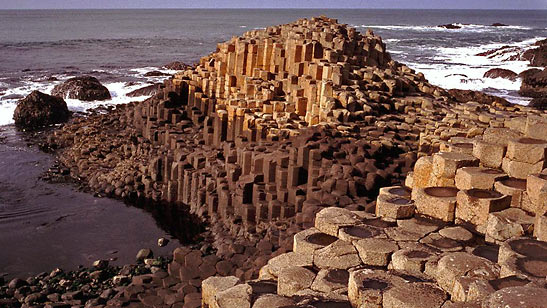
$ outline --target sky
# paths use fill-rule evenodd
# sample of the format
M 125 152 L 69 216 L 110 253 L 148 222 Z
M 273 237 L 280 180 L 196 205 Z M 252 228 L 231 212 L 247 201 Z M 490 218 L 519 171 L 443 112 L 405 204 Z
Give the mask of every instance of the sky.
M 547 0 L 431 0 L 345 0 L 341 1 L 325 0 L 271 0 L 267 1 L 245 0 L 202 0 L 198 1 L 178 0 L 0 0 L 0 9 L 70 9 L 93 8 L 395 8 L 408 9 L 412 8 L 423 9 L 547 9 Z

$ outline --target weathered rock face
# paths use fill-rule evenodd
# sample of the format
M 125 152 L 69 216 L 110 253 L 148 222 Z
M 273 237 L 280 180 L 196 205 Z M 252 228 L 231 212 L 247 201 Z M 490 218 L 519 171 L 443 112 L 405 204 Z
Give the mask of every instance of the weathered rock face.
M 157 83 L 156 83 L 133 91 L 127 94 L 128 97 L 151 96 L 154 95 L 159 92 L 158 91 L 160 87 L 163 84 Z
M 19 127 L 29 129 L 34 129 L 54 124 L 66 122 L 70 115 L 66 102 L 61 98 L 48 95 L 38 91 L 34 91 L 19 102 L 16 108 L 14 115 L 15 124 Z
M 486 94 L 482 92 L 469 90 L 450 89 L 448 91 L 452 98 L 457 101 L 462 103 L 466 103 L 470 101 L 476 102 L 481 104 L 485 104 L 489 105 L 495 103 L 506 105 L 511 105 L 508 101 L 502 98 L 495 96 Z
M 185 70 L 191 67 L 188 65 L 180 61 L 174 61 L 163 66 L 164 68 L 172 70 Z
M 522 56 L 522 57 L 530 62 L 532 66 L 539 66 L 546 67 L 547 65 L 547 39 L 541 41 L 539 41 L 534 44 L 539 46 L 539 47 L 527 50 Z
M 547 110 L 547 97 L 542 97 L 544 98 L 535 98 L 531 100 L 528 106 L 542 110 Z
M 498 68 L 488 70 L 483 77 L 488 78 L 501 78 L 508 79 L 513 81 L 517 79 L 518 75 L 514 72 L 510 70 Z
M 539 98 L 543 98 L 547 97 L 547 69 L 542 70 L 536 69 L 531 69 L 521 73 L 522 83 L 519 93 L 520 95 L 525 96 Z
M 89 76 L 73 77 L 62 84 L 56 86 L 52 91 L 52 95 L 64 98 L 77 99 L 85 101 L 99 101 L 106 100 L 112 98 L 107 88 L 102 85 L 95 77 Z
M 169 76 L 169 74 L 158 71 L 151 71 L 144 74 L 145 77 L 152 77 L 165 76 Z

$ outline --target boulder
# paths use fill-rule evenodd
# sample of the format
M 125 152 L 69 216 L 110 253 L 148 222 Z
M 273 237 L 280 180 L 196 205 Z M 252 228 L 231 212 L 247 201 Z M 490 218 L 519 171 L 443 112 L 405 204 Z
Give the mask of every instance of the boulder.
M 547 69 L 542 70 L 536 69 L 531 69 L 525 71 L 520 74 L 522 81 L 521 87 L 518 93 L 523 96 L 538 98 L 547 98 Z
M 528 105 L 530 107 L 535 108 L 541 110 L 547 110 L 547 97 L 542 97 L 544 98 L 535 98 L 530 101 Z
M 154 83 L 156 84 L 149 85 L 130 92 L 126 95 L 129 97 L 149 96 L 155 95 L 158 91 L 158 90 L 161 85 L 161 83 Z
M 191 67 L 188 65 L 180 61 L 174 61 L 163 66 L 163 68 L 173 70 L 185 70 Z
M 99 80 L 91 76 L 82 76 L 69 79 L 63 83 L 54 87 L 52 95 L 64 98 L 77 99 L 84 101 L 100 101 L 110 99 L 111 97 L 108 89 L 99 82 Z
M 66 102 L 61 98 L 48 95 L 38 91 L 34 91 L 23 99 L 20 100 L 15 110 L 13 118 L 18 127 L 29 129 L 34 129 L 48 125 L 66 122 L 70 115 Z
M 448 90 L 449 94 L 452 98 L 458 102 L 465 103 L 472 101 L 477 102 L 481 104 L 487 104 L 489 105 L 495 103 L 501 104 L 506 106 L 511 104 L 506 100 L 497 96 L 489 95 L 479 91 L 466 90 L 452 89 Z
M 547 39 L 543 39 L 545 40 L 538 41 L 535 45 L 539 46 L 539 47 L 531 49 L 528 50 L 523 53 L 522 58 L 528 60 L 532 66 L 539 66 L 546 67 L 547 65 Z
M 510 70 L 498 68 L 494 68 L 489 70 L 485 73 L 483 77 L 486 78 L 501 78 L 508 79 L 514 81 L 518 78 L 518 74 Z
M 493 27 L 504 27 L 508 26 L 508 25 L 501 23 L 494 23 L 490 25 Z
M 461 29 L 462 27 L 458 25 L 454 24 L 445 24 L 443 25 L 442 25 L 437 26 L 443 28 L 448 29 Z
M 145 77 L 152 77 L 165 76 L 169 76 L 170 74 L 165 73 L 155 70 L 156 71 L 151 71 L 144 74 Z

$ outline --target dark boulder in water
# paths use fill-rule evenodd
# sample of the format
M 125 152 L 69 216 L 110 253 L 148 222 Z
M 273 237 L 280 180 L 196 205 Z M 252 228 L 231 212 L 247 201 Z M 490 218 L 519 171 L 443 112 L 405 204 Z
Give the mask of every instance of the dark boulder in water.
M 529 61 L 532 66 L 536 66 L 547 67 L 547 39 L 545 39 L 535 43 L 535 45 L 540 47 L 527 50 L 527 51 L 523 53 L 522 58 Z
M 52 92 L 52 95 L 64 98 L 77 99 L 84 101 L 99 101 L 106 100 L 112 98 L 107 88 L 100 83 L 95 77 L 89 76 L 82 76 L 80 77 L 76 77 L 69 79 L 62 84 L 55 86 Z
M 524 71 L 520 75 L 522 82 L 521 87 L 518 93 L 523 96 L 538 98 L 547 98 L 547 69 L 540 70 L 538 69 L 532 69 Z
M 66 102 L 61 98 L 48 95 L 38 91 L 34 91 L 26 97 L 20 100 L 15 110 L 13 118 L 17 127 L 28 129 L 35 129 L 54 124 L 62 123 L 67 121 L 70 115 Z
M 154 95 L 158 92 L 159 87 L 163 84 L 159 83 L 156 83 L 133 91 L 127 94 L 128 97 L 151 96 Z
M 499 23 L 494 23 L 490 26 L 495 27 L 504 27 L 508 26 L 507 24 Z
M 518 78 L 518 74 L 510 70 L 498 68 L 494 68 L 489 70 L 485 73 L 483 77 L 486 78 L 501 78 L 508 79 L 514 81 Z
M 173 70 L 185 70 L 189 68 L 190 68 L 190 66 L 180 61 L 174 61 L 163 66 L 163 68 Z
M 439 27 L 447 29 L 461 29 L 462 27 L 458 25 L 454 24 L 446 24 L 445 25 L 441 25 L 437 26 Z
M 170 74 L 165 73 L 158 71 L 151 71 L 144 74 L 145 77 L 150 77 L 165 76 L 169 76 Z
M 528 106 L 541 110 L 547 110 L 547 97 L 542 97 L 544 98 L 535 98 L 531 101 L 530 102 Z
M 469 90 L 452 89 L 448 90 L 450 96 L 455 100 L 459 102 L 464 103 L 471 101 L 477 102 L 483 104 L 491 105 L 495 102 L 504 105 L 511 105 L 508 101 L 502 98 L 492 95 L 486 94 L 482 92 Z

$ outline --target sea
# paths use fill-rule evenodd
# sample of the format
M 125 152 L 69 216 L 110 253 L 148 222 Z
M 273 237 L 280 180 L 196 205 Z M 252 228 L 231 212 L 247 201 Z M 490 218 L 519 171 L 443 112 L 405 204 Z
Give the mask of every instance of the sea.
M 526 104 L 528 100 L 517 95 L 521 80 L 491 79 L 482 76 L 490 68 L 506 68 L 518 73 L 529 68 L 528 62 L 514 59 L 514 55 L 532 46 L 534 42 L 547 37 L 547 10 L 525 11 L 490 10 L 378 10 L 356 9 L 349 10 L 293 9 L 266 10 L 262 9 L 191 9 L 156 10 L 0 10 L 0 126 L 12 123 L 12 115 L 18 100 L 35 89 L 49 93 L 55 85 L 69 78 L 80 75 L 94 75 L 111 91 L 112 99 L 101 104 L 118 104 L 146 98 L 129 98 L 125 94 L 151 83 L 160 81 L 166 77 L 145 77 L 145 73 L 156 70 L 172 74 L 161 66 L 176 60 L 191 64 L 215 50 L 217 44 L 246 31 L 294 21 L 299 18 L 327 15 L 364 32 L 369 28 L 382 37 L 393 58 L 424 74 L 431 83 L 447 88 L 480 90 L 503 97 L 514 103 Z M 67 100 L 70 110 L 81 111 L 96 106 L 97 102 L 83 102 L 75 100 Z M 476 56 L 479 53 L 495 49 L 507 45 L 514 47 L 511 52 L 488 57 Z M 458 24 L 461 29 L 448 29 L 437 27 L 442 24 Z M 492 27 L 493 23 L 503 23 L 505 27 Z
M 247 31 L 294 21 L 300 18 L 327 15 L 364 32 L 369 28 L 382 37 L 393 58 L 424 74 L 430 82 L 441 87 L 478 90 L 501 96 L 516 104 L 527 104 L 528 99 L 518 96 L 520 81 L 483 78 L 483 73 L 492 68 L 505 68 L 519 73 L 529 68 L 529 62 L 518 60 L 518 54 L 547 36 L 547 11 L 465 10 L 349 10 L 295 9 L 273 10 L 238 9 L 154 10 L 4 10 L 0 9 L 0 276 L 24 276 L 50 270 L 58 266 L 71 269 L 80 265 L 89 265 L 96 259 L 116 259 L 119 264 L 134 262 L 134 256 L 139 248 L 152 248 L 157 254 L 168 253 L 173 247 L 183 244 L 186 223 L 180 214 L 165 210 L 153 211 L 128 206 L 120 201 L 103 198 L 80 192 L 71 186 L 48 183 L 40 177 L 54 162 L 53 157 L 29 146 L 23 133 L 14 129 L 12 116 L 18 100 L 36 89 L 49 94 L 54 86 L 72 77 L 83 75 L 95 75 L 109 90 L 113 99 L 101 102 L 86 102 L 70 99 L 65 100 L 72 111 L 83 111 L 101 105 L 116 105 L 147 98 L 126 96 L 129 92 L 155 82 L 161 82 L 166 76 L 146 77 L 145 73 L 157 70 L 168 74 L 175 73 L 162 67 L 175 60 L 191 64 L 215 50 L 217 44 Z M 485 57 L 476 54 L 506 46 L 512 46 L 511 52 Z M 159 236 L 171 239 L 169 247 L 159 248 L 154 244 Z M 437 25 L 454 23 L 462 28 L 450 30 Z M 493 23 L 504 23 L 505 27 L 492 27 Z

